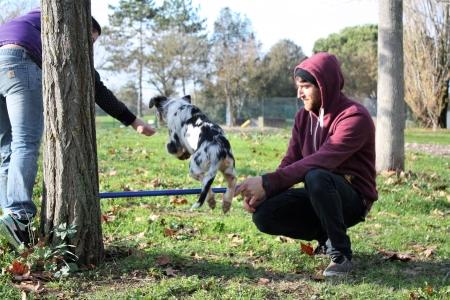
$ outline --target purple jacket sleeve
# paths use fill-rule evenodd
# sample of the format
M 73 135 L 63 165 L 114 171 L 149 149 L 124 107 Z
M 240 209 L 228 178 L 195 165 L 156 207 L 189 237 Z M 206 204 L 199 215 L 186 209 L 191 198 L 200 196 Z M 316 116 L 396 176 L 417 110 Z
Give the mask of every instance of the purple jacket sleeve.
M 318 151 L 288 165 L 284 165 L 274 172 L 265 174 L 263 176 L 264 187 L 268 198 L 281 192 L 302 181 L 309 170 L 316 168 L 321 168 L 327 170 L 332 171 L 338 167 L 356 152 L 365 144 L 368 137 L 364 129 L 370 126 L 369 121 L 364 115 L 357 113 L 345 117 L 341 120 L 337 121 L 335 130 L 321 146 Z
M 297 122 L 296 121 L 292 129 L 291 139 L 290 139 L 287 151 L 284 157 L 281 161 L 279 167 L 278 165 L 278 169 L 283 168 L 291 164 L 296 161 L 302 159 L 301 151 L 300 146 L 300 137 L 299 130 Z

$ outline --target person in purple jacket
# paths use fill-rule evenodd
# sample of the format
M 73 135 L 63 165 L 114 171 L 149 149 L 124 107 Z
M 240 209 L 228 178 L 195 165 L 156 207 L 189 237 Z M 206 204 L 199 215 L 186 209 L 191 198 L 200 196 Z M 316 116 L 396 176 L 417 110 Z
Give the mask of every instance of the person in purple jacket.
M 319 241 L 315 254 L 326 253 L 331 257 L 331 262 L 324 271 L 324 276 L 334 276 L 347 274 L 352 268 L 352 254 L 350 238 L 347 234 L 348 228 L 364 220 L 373 203 L 377 199 L 375 161 L 375 129 L 374 124 L 367 110 L 360 104 L 347 98 L 342 92 L 344 81 L 337 58 L 329 53 L 318 53 L 300 63 L 295 69 L 294 78 L 297 89 L 297 96 L 304 106 L 296 115 L 291 137 L 287 151 L 278 168 L 273 172 L 244 180 L 237 188 L 236 193 L 243 196 L 245 209 L 253 214 L 253 221 L 260 231 L 274 235 L 282 235 L 298 239 Z M 301 182 L 305 183 L 304 187 L 290 188 Z
M 0 26 L 0 202 L 3 214 L 0 218 L 0 234 L 6 238 L 16 248 L 23 244 L 28 247 L 30 241 L 30 229 L 31 219 L 36 215 L 36 207 L 32 200 L 33 187 L 38 168 L 37 164 L 41 139 L 43 132 L 42 74 L 41 13 L 40 9 L 35 9 Z M 110 115 L 122 122 L 126 126 L 130 125 L 138 132 L 148 136 L 154 135 L 155 131 L 152 127 L 137 117 L 121 102 L 114 95 L 102 82 L 97 71 L 95 71 L 95 102 Z M 92 17 L 92 38 L 94 43 L 101 33 L 101 28 L 96 20 Z

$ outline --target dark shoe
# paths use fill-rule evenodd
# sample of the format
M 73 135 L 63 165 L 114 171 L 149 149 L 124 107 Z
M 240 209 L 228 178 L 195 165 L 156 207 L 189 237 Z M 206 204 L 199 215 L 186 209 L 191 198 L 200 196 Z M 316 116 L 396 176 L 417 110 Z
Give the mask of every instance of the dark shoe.
M 339 255 L 341 256 L 333 257 L 330 263 L 324 271 L 323 274 L 325 277 L 340 276 L 347 275 L 352 269 L 352 262 L 343 255 Z
M 31 222 L 28 220 L 19 220 L 15 218 L 9 214 L 7 214 L 0 217 L 0 235 L 6 238 L 9 243 L 18 251 L 22 245 L 29 248 L 30 240 L 30 233 L 31 229 L 30 226 Z

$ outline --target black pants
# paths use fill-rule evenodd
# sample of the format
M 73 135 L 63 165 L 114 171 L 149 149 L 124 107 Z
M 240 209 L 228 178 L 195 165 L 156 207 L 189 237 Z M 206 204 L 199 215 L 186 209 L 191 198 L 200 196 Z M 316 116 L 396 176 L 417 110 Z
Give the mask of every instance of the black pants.
M 282 235 L 297 239 L 310 240 L 317 240 L 322 244 L 327 243 L 327 252 L 330 256 L 344 254 L 347 258 L 352 259 L 351 243 L 346 231 L 350 227 L 364 220 L 366 209 L 362 198 L 343 177 L 321 169 L 315 169 L 308 172 L 305 178 L 305 189 L 291 189 L 264 201 L 256 210 L 253 215 L 253 221 L 260 231 L 273 235 Z

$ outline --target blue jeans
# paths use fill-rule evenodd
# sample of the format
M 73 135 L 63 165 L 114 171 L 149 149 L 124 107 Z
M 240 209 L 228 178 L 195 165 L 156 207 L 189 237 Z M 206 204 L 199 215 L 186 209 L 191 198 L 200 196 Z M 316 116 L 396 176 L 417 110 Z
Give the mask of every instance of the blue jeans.
M 0 52 L 0 203 L 4 214 L 12 213 L 21 218 L 33 217 L 36 213 L 36 207 L 32 200 L 33 190 L 38 167 L 37 163 L 41 139 L 43 131 L 42 71 L 30 58 L 26 51 L 22 49 L 8 49 L 2 48 Z
M 333 257 L 341 254 L 345 255 L 348 259 L 352 258 L 351 242 L 347 232 L 348 228 L 364 220 L 367 211 L 363 200 L 360 195 L 342 176 L 320 169 L 314 169 L 305 174 L 305 188 L 291 189 L 262 202 L 253 215 L 253 220 L 258 229 L 263 232 L 274 235 L 282 235 L 297 239 L 312 240 L 317 240 L 322 244 L 327 244 L 327 254 Z

